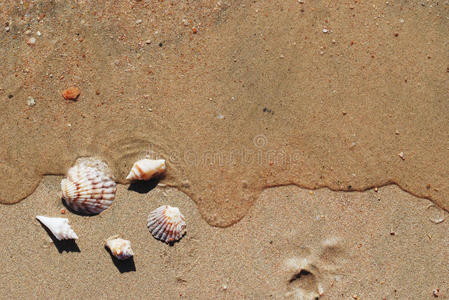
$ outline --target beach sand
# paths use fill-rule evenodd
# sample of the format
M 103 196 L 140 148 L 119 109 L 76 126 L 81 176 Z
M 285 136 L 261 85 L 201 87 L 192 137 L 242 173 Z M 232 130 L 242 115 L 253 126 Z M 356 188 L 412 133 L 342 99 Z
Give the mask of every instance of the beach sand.
M 447 299 L 449 295 L 448 242 L 448 213 L 434 207 L 430 201 L 414 197 L 394 186 L 363 192 L 333 192 L 326 189 L 310 191 L 291 186 L 266 190 L 247 214 L 239 223 L 227 228 L 210 227 L 201 217 L 193 201 L 183 193 L 173 188 L 158 187 L 144 194 L 128 190 L 126 186 L 119 185 L 115 203 L 98 216 L 89 217 L 59 213 L 64 207 L 58 197 L 60 177 L 49 176 L 45 178 L 34 193 L 26 200 L 12 206 L 1 206 L 0 255 L 2 262 L 0 289 L 4 298 L 87 298 L 118 299 L 122 297 L 164 299 L 296 299 L 301 294 L 316 297 L 321 291 L 323 299 L 399 299 L 432 299 L 434 290 L 439 289 L 440 299 Z M 172 247 L 154 239 L 145 226 L 150 211 L 164 204 L 178 206 L 187 219 L 186 236 Z M 34 219 L 37 213 L 49 216 L 68 217 L 79 238 L 75 244 L 54 243 L 39 222 Z M 135 255 L 132 262 L 114 262 L 104 245 L 104 240 L 115 233 L 130 241 Z M 441 218 L 446 218 L 441 224 L 433 223 Z
M 293 298 L 406 299 L 449 298 L 448 279 L 449 133 L 449 3 L 445 1 L 372 2 L 296 1 L 63 1 L 8 1 L 0 2 L 0 77 L 0 189 L 2 278 L 0 292 L 9 297 L 118 298 L 129 293 L 129 297 L 166 298 Z M 35 215 L 61 216 L 60 181 L 78 157 L 97 157 L 107 162 L 119 186 L 113 206 L 97 216 L 88 217 L 65 213 L 80 238 L 75 244 L 52 242 Z M 163 203 L 178 206 L 187 218 L 187 235 L 172 247 L 155 240 L 146 228 L 147 215 Z M 129 190 L 125 178 L 134 162 L 146 156 L 167 159 L 167 172 L 156 189 Z M 104 247 L 104 240 L 115 233 L 131 241 L 135 254 L 134 263 L 114 262 Z M 81 90 L 77 100 L 65 100 L 61 94 L 71 86 Z

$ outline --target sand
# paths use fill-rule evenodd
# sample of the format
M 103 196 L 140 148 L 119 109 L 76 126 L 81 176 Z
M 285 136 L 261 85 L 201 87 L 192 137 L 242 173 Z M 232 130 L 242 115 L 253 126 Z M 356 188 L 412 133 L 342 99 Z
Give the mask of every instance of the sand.
M 0 230 L 1 239 L 12 241 L 2 248 L 8 279 L 0 283 L 9 294 L 75 297 L 80 290 L 91 297 L 118 297 L 133 284 L 132 296 L 168 293 L 167 299 L 183 295 L 190 298 L 244 298 L 293 297 L 302 291 L 307 298 L 323 290 L 324 297 L 399 298 L 429 298 L 437 287 L 441 297 L 448 297 L 447 221 L 434 225 L 428 214 L 447 216 L 449 193 L 448 175 L 449 127 L 449 57 L 449 3 L 440 1 L 391 3 L 382 1 L 344 3 L 329 1 L 146 1 L 95 2 L 1 1 L 0 8 L 1 33 L 0 92 L 0 198 L 3 224 Z M 60 215 L 59 181 L 76 159 L 83 156 L 96 157 L 108 163 L 120 188 L 113 207 L 93 218 L 67 214 L 80 238 L 76 245 L 49 244 L 47 234 L 33 216 L 43 214 Z M 181 207 L 188 219 L 188 235 L 172 248 L 154 240 L 144 227 L 149 211 L 166 202 Z M 146 155 L 167 160 L 168 170 L 161 182 L 167 187 L 141 194 L 127 189 L 125 178 L 133 163 Z M 131 240 L 136 253 L 134 265 L 116 266 L 103 247 L 103 240 L 116 232 Z M 73 86 L 82 92 L 75 101 L 62 98 L 62 91 Z M 26 286 L 12 293 L 19 283 Z M 136 270 L 120 273 L 124 267 Z
M 440 299 L 449 298 L 448 237 L 448 213 L 441 210 L 428 209 L 430 201 L 414 197 L 392 186 L 360 193 L 333 192 L 326 189 L 311 191 L 292 186 L 266 190 L 247 214 L 239 223 L 227 228 L 212 227 L 203 220 L 195 204 L 189 197 L 175 189 L 158 187 L 144 194 L 128 190 L 126 186 L 119 185 L 115 204 L 98 216 L 90 217 L 58 213 L 63 207 L 58 198 L 58 184 L 61 178 L 51 176 L 45 178 L 34 193 L 26 200 L 12 206 L 0 206 L 2 216 L 0 230 L 2 268 L 0 286 L 1 294 L 10 298 L 76 298 L 81 295 L 86 298 L 104 298 L 117 299 L 125 297 L 161 299 L 293 299 L 295 294 L 317 295 L 321 291 L 323 295 L 320 299 L 351 299 L 354 295 L 361 299 L 432 299 L 433 290 L 439 289 Z M 153 238 L 146 228 L 146 219 L 149 212 L 163 204 L 178 206 L 187 219 L 187 233 L 179 243 L 169 246 Z M 52 216 L 66 216 L 80 238 L 73 244 L 54 243 L 35 217 L 36 213 Z M 131 241 L 135 255 L 132 262 L 115 263 L 104 247 L 104 239 L 116 233 Z M 446 218 L 442 223 L 435 224 L 429 218 Z M 297 278 L 303 268 L 306 272 Z

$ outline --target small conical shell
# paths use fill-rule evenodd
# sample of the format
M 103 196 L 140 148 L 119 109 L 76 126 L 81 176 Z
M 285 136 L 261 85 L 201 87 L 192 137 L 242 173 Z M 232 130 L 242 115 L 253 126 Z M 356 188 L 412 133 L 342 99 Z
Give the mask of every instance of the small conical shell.
M 116 183 L 99 168 L 94 166 L 90 166 L 82 163 L 81 164 L 77 164 L 68 171 L 67 179 L 63 179 L 61 182 L 61 187 L 64 200 L 72 209 L 78 212 L 89 214 L 97 214 L 108 208 L 112 203 L 115 198 L 116 188 Z
M 106 241 L 106 245 L 110 250 L 113 256 L 114 255 L 117 259 L 122 260 L 124 260 L 129 258 L 133 256 L 134 254 L 131 248 L 131 244 L 129 240 L 125 240 L 118 237 L 120 236 L 116 235 L 115 236 L 109 237 Z
M 56 217 L 57 218 L 42 216 L 36 216 L 36 220 L 37 219 L 46 227 L 50 230 L 55 237 L 56 239 L 61 240 L 74 239 L 78 239 L 78 237 L 71 227 L 68 222 L 68 219 L 64 218 L 60 218 Z
M 158 239 L 164 242 L 169 243 L 174 242 L 182 238 L 186 225 L 184 216 L 183 216 L 178 208 L 164 205 L 151 212 L 148 218 L 148 227 L 153 236 Z
M 166 169 L 165 160 L 161 159 L 157 160 L 146 159 L 142 159 L 134 163 L 134 164 L 129 174 L 126 179 L 131 181 L 142 180 L 148 180 L 159 174 L 163 173 Z

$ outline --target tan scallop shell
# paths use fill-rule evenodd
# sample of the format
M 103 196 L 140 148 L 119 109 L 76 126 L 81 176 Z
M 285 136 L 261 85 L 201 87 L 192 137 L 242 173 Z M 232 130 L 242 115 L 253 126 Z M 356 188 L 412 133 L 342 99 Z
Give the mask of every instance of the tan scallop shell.
M 106 241 L 106 245 L 110 250 L 111 252 L 116 258 L 120 260 L 124 260 L 132 257 L 134 254 L 131 248 L 131 244 L 129 240 L 125 240 L 118 237 L 120 236 L 116 235 L 115 236 L 109 237 Z
M 182 238 L 186 226 L 185 219 L 178 208 L 164 205 L 151 212 L 148 218 L 148 226 L 149 230 L 155 238 L 167 243 L 171 243 L 176 241 Z
M 61 186 L 63 197 L 67 205 L 71 207 L 75 211 L 88 214 L 97 214 L 108 208 L 112 203 L 115 197 L 116 189 L 116 184 L 110 177 L 106 175 L 103 169 L 93 164 L 79 163 L 68 170 L 67 179 L 61 180 Z
M 166 169 L 165 160 L 163 159 L 156 160 L 148 159 L 143 159 L 134 163 L 134 164 L 129 174 L 126 179 L 131 181 L 142 180 L 148 180 L 159 174 L 163 173 Z

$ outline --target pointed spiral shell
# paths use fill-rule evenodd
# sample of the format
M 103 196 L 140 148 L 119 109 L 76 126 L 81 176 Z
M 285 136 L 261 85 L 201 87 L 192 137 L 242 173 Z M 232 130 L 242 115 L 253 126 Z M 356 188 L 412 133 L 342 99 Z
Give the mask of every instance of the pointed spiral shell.
M 69 224 L 68 219 L 64 218 L 52 217 L 40 216 L 36 216 L 36 220 L 37 218 L 43 225 L 49 229 L 57 240 L 78 239 L 78 237 L 74 231 Z
M 171 243 L 176 241 L 182 238 L 186 226 L 185 219 L 178 208 L 164 205 L 151 212 L 148 218 L 148 226 L 149 230 L 155 238 L 167 243 Z
M 142 159 L 134 163 L 132 168 L 126 179 L 131 181 L 142 180 L 148 180 L 159 174 L 163 173 L 166 169 L 165 160 L 161 159 L 157 160 L 146 159 Z
M 71 207 L 75 211 L 88 214 L 97 214 L 108 208 L 112 203 L 115 198 L 116 188 L 116 183 L 99 168 L 85 164 L 77 164 L 68 171 L 67 178 L 61 181 L 61 186 L 63 197 L 67 205 Z

